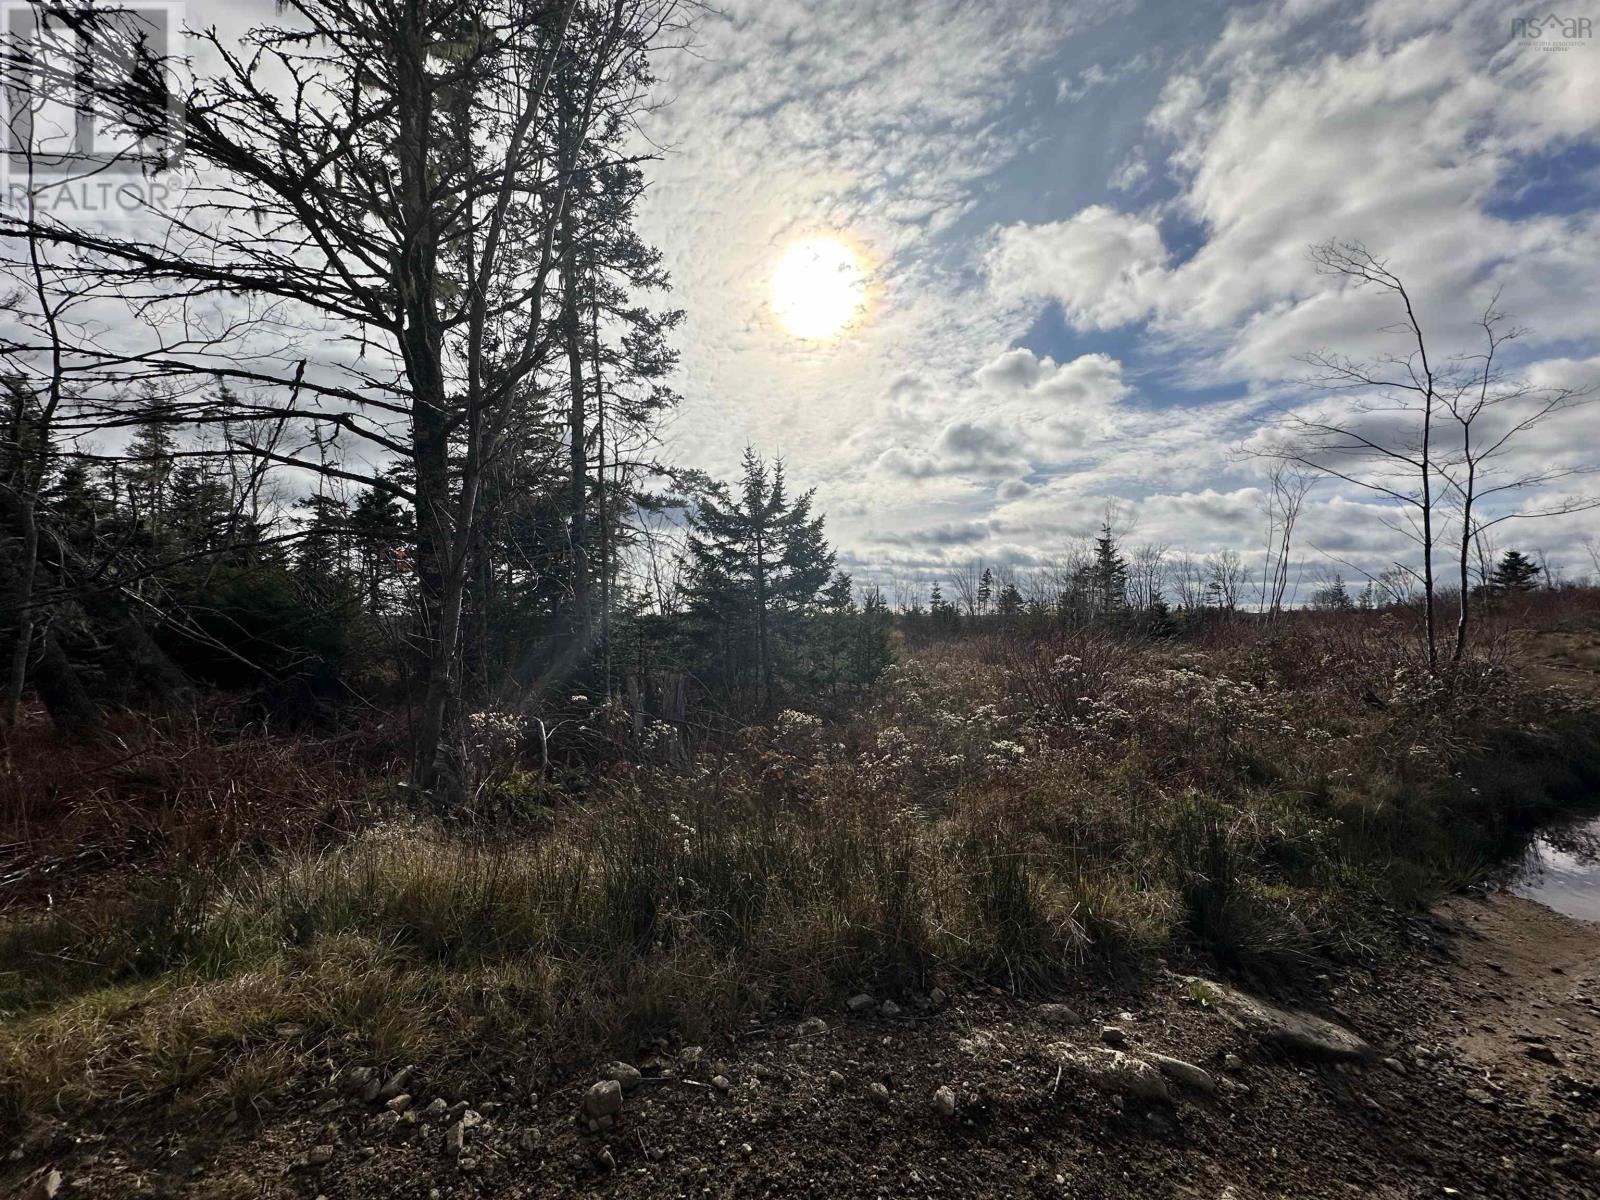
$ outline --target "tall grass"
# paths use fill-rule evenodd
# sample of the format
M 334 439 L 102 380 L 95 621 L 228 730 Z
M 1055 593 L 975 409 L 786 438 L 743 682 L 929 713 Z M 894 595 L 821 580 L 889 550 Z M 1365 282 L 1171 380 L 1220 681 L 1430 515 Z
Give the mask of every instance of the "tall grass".
M 985 979 L 1022 991 L 1047 991 L 1075 973 L 1154 952 L 1208 956 L 1228 965 L 1286 964 L 1374 951 L 1385 936 L 1384 906 L 1420 903 L 1504 849 L 1542 808 L 1596 783 L 1597 722 L 1582 703 L 1479 662 L 1443 685 L 1418 673 L 1402 639 L 1343 627 L 1197 649 L 1109 640 L 944 645 L 892 669 L 873 701 L 843 727 L 791 713 L 684 771 L 623 768 L 530 831 L 464 832 L 404 819 L 223 869 L 162 872 L 0 924 L 0 1121 L 131 1097 L 163 1107 L 242 1110 L 265 1103 L 292 1079 L 358 1062 L 427 1061 L 436 1072 L 528 1076 L 530 1051 L 551 1068 L 653 1029 L 700 1037 L 756 1013 L 826 1004 L 863 987 L 893 992 Z

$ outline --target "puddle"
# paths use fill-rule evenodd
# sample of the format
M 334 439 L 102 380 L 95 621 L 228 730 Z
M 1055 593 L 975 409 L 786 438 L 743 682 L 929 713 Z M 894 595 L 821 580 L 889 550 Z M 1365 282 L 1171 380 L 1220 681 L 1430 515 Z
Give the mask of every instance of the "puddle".
M 1592 817 L 1580 822 L 1545 829 L 1534 839 L 1512 876 L 1509 888 L 1514 894 L 1542 903 L 1566 915 L 1600 923 L 1600 817 Z

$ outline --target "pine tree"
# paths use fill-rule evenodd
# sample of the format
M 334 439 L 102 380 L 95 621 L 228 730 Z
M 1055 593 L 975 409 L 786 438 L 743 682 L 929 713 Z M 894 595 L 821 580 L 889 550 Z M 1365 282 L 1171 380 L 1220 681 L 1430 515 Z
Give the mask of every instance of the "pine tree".
M 1090 568 L 1092 593 L 1096 607 L 1102 616 L 1110 616 L 1124 610 L 1127 600 L 1127 564 L 1119 551 L 1110 524 L 1102 525 L 1100 536 L 1096 538 L 1093 561 Z
M 1518 550 L 1508 550 L 1490 573 L 1489 591 L 1499 594 L 1532 592 L 1536 587 L 1541 570 L 1540 565 Z
M 1014 582 L 1009 581 L 1004 584 L 999 593 L 996 604 L 997 610 L 1000 615 L 1007 618 L 1015 617 L 1022 611 L 1023 599 Z
M 702 622 L 722 631 L 726 658 L 733 658 L 740 649 L 753 650 L 755 674 L 765 708 L 771 708 L 776 688 L 776 639 L 790 614 L 816 604 L 833 571 L 834 555 L 823 537 L 823 517 L 811 515 L 813 492 L 789 499 L 781 461 L 769 466 L 748 447 L 743 458 L 743 477 L 735 494 L 724 485 L 714 485 L 702 496 L 693 515 L 689 540 L 691 606 Z M 735 661 L 730 675 L 742 675 Z
M 986 567 L 982 574 L 976 596 L 979 614 L 986 613 L 993 593 L 993 579 L 991 570 Z
M 1315 591 L 1312 598 L 1312 608 L 1324 611 L 1351 611 L 1354 605 L 1341 575 L 1335 574 L 1332 580 Z

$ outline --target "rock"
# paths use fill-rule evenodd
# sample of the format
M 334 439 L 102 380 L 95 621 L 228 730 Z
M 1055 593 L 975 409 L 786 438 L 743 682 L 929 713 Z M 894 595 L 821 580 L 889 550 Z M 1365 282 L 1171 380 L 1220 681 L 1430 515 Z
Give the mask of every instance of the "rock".
M 1191 976 L 1183 980 L 1189 995 L 1200 1002 L 1214 1007 L 1236 1026 L 1252 1034 L 1258 1041 L 1302 1057 L 1338 1061 L 1369 1060 L 1378 1057 L 1377 1049 L 1358 1035 L 1326 1019 L 1301 1011 L 1285 1009 L 1222 984 Z
M 829 1070 L 827 1077 L 827 1081 L 830 1087 L 836 1090 L 842 1090 L 846 1084 L 845 1076 L 840 1072 L 836 1070 Z
M 1063 1066 L 1102 1091 L 1143 1099 L 1171 1101 L 1171 1093 L 1163 1073 L 1156 1066 L 1115 1049 L 1081 1049 L 1059 1042 L 1050 1049 Z
M 941 988 L 936 986 L 930 990 L 928 997 L 930 1004 L 937 1007 L 942 1006 L 948 1001 L 948 994 Z
M 1083 1024 L 1084 1018 L 1074 1009 L 1065 1003 L 1045 1003 L 1036 1007 L 1035 1013 L 1045 1023 L 1058 1026 L 1074 1026 Z
M 948 1086 L 940 1086 L 933 1094 L 932 1101 L 935 1111 L 943 1118 L 947 1119 L 954 1116 L 957 1108 L 957 1100 L 954 1091 Z
M 863 1013 L 874 1007 L 873 997 L 865 993 L 860 993 L 849 998 L 846 1003 L 847 1010 L 853 1013 Z
M 880 1007 L 879 1011 L 881 1015 L 887 1018 L 895 1018 L 901 1016 L 902 1010 L 898 1004 L 892 1000 L 885 1000 Z
M 374 1083 L 376 1076 L 374 1071 L 368 1067 L 355 1067 L 340 1073 L 335 1082 L 339 1091 L 349 1096 L 361 1096 L 371 1084 L 375 1093 L 378 1085 Z
M 457 1157 L 461 1155 L 465 1147 L 465 1126 L 460 1120 L 450 1126 L 446 1132 L 442 1150 L 446 1157 Z
M 1233 1053 L 1224 1053 L 1222 1060 L 1223 1069 L 1231 1073 L 1238 1073 L 1244 1071 L 1246 1064 L 1241 1057 Z
M 888 1108 L 890 1104 L 890 1094 L 886 1085 L 880 1082 L 875 1082 L 869 1085 L 868 1092 L 872 1099 L 882 1108 Z
M 747 1158 L 751 1157 L 754 1153 L 754 1148 L 749 1142 L 741 1143 L 739 1148 L 741 1156 Z
M 331 1162 L 335 1154 L 335 1146 L 328 1144 L 322 1144 L 313 1147 L 306 1152 L 305 1160 L 308 1167 L 319 1167 L 324 1166 Z
M 687 1066 L 696 1066 L 700 1063 L 704 1052 L 703 1047 L 696 1045 L 684 1046 L 679 1053 L 680 1062 Z
M 583 1103 L 583 1110 L 588 1117 L 596 1120 L 604 1116 L 613 1116 L 621 1111 L 623 1100 L 622 1086 L 616 1080 L 606 1079 L 593 1084 L 586 1092 Z
M 444 1118 L 448 1112 L 449 1106 L 443 1098 L 436 1097 L 421 1113 L 423 1119 L 429 1121 L 436 1121 Z
M 1213 1095 L 1217 1090 L 1217 1083 L 1211 1074 L 1203 1069 L 1184 1060 L 1161 1054 L 1151 1053 L 1147 1057 L 1166 1077 L 1189 1089 Z
M 1114 1048 L 1122 1048 L 1126 1047 L 1128 1040 L 1126 1032 L 1118 1026 L 1110 1025 L 1103 1027 L 1101 1031 L 1101 1039 L 1105 1044 Z
M 711 1080 L 712 1086 L 721 1092 L 726 1092 L 730 1090 L 732 1086 L 731 1080 L 726 1076 L 722 1074 L 716 1074 Z
M 608 1171 L 615 1170 L 616 1166 L 615 1158 L 609 1147 L 602 1147 L 594 1154 L 594 1159 L 597 1165 Z
M 397 1113 L 404 1113 L 412 1106 L 413 1100 L 412 1095 L 405 1093 L 401 1093 L 389 1099 L 385 1105 L 388 1110 Z
M 377 1114 L 373 1119 L 373 1127 L 380 1136 L 391 1135 L 396 1132 L 400 1124 L 400 1115 L 386 1110 Z
M 636 1089 L 642 1083 L 642 1074 L 638 1069 L 630 1064 L 618 1060 L 605 1065 L 601 1072 L 603 1076 L 617 1082 L 625 1092 L 630 1092 Z
M 801 1022 L 797 1029 L 797 1033 L 802 1036 L 817 1036 L 826 1032 L 828 1028 L 826 1021 L 820 1017 L 814 1016 Z
M 412 1067 L 406 1067 L 397 1072 L 384 1082 L 376 1094 L 375 1099 L 386 1102 L 398 1096 L 404 1092 L 412 1071 Z
M 21 1200 L 54 1200 L 62 1186 L 63 1178 L 59 1170 L 51 1167 L 46 1173 L 39 1177 L 29 1189 L 23 1193 Z
M 1494 1107 L 1497 1103 L 1495 1097 L 1483 1089 L 1475 1088 L 1467 1088 L 1463 1093 L 1466 1098 L 1484 1107 Z
M 1406 1070 L 1402 1062 L 1398 1058 L 1392 1057 L 1387 1057 L 1382 1060 L 1382 1065 L 1394 1073 L 1402 1076 L 1406 1074 Z
M 1562 1060 L 1555 1050 L 1546 1045 L 1540 1044 L 1526 1046 L 1525 1051 L 1526 1057 L 1557 1067 L 1563 1065 Z
M 476 1171 L 479 1165 L 478 1160 L 472 1156 L 461 1156 L 457 1162 L 457 1167 L 460 1172 L 465 1173 L 470 1173 Z

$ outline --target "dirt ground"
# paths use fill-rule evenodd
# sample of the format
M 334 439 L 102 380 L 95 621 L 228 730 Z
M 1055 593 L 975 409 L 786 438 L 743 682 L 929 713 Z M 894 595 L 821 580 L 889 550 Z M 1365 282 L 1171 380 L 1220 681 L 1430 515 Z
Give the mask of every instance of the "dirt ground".
M 1366 1062 L 1327 1062 L 1270 1046 L 1174 973 L 1062 997 L 1059 1004 L 1020 1003 L 994 991 L 876 999 L 875 1008 L 749 1029 L 727 1043 L 697 1048 L 655 1043 L 631 1056 L 642 1077 L 607 1128 L 592 1132 L 580 1112 L 598 1068 L 535 1096 L 509 1077 L 500 1095 L 443 1096 L 417 1071 L 404 1081 L 409 1116 L 317 1083 L 264 1116 L 215 1128 L 39 1128 L 10 1153 L 6 1193 L 48 1195 L 49 1170 L 61 1173 L 57 1197 L 303 1198 L 656 1197 L 1201 1197 L 1234 1200 L 1274 1197 L 1600 1197 L 1600 930 L 1500 892 L 1457 896 L 1409 927 L 1417 950 L 1405 966 L 1324 975 L 1277 1001 L 1323 1015 L 1370 1040 L 1374 1055 Z M 1172 1055 L 1206 1071 L 1216 1091 L 1168 1082 L 1170 1101 L 1089 1079 L 1074 1063 L 1071 1048 L 1103 1055 L 1107 1024 L 1121 1029 L 1130 1056 Z M 943 1087 L 955 1112 L 940 1113 L 934 1094 Z

